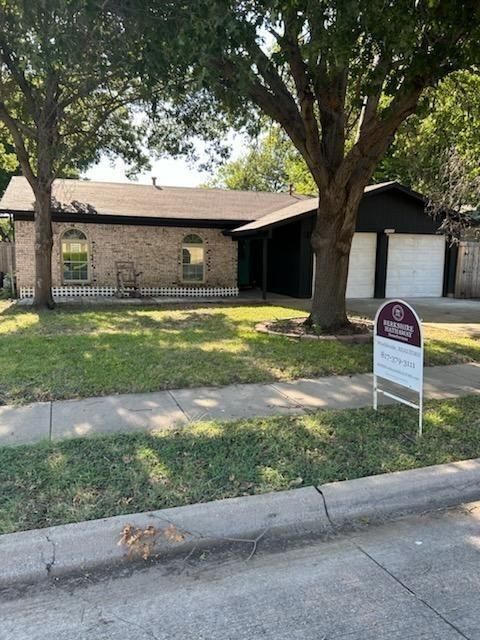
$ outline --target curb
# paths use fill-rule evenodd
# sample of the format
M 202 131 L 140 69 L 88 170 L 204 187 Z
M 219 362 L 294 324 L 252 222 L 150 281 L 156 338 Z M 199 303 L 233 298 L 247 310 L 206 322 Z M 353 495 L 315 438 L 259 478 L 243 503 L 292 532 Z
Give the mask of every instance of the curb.
M 317 488 L 323 497 L 327 516 L 333 528 L 337 529 L 350 526 L 360 522 L 379 522 L 407 515 L 420 513 L 480 500 L 480 458 L 463 461 L 365 477 L 353 480 L 325 484 Z
M 233 543 L 247 543 L 252 556 L 262 538 L 269 541 L 298 539 L 329 534 L 367 522 L 380 522 L 402 516 L 480 500 L 480 458 L 418 469 L 379 475 L 281 492 L 227 499 L 156 511 L 115 517 L 10 534 L 0 536 L 0 587 L 9 587 L 15 584 L 39 582 L 69 574 L 84 572 L 129 563 L 143 555 L 165 558 L 180 554 L 186 557 L 196 551 Z M 129 525 L 143 532 L 136 544 L 128 548 L 117 545 L 123 529 Z

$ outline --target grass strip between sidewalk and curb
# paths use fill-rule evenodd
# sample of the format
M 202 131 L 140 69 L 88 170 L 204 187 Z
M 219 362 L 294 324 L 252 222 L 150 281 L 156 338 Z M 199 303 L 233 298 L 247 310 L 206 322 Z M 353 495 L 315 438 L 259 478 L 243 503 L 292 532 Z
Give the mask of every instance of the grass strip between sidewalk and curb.
M 190 387 L 278 381 L 309 377 L 363 373 L 371 371 L 372 344 L 349 344 L 336 341 L 302 340 L 257 332 L 254 327 L 260 322 L 298 317 L 307 314 L 286 306 L 262 305 L 188 307 L 172 309 L 110 307 L 100 308 L 59 308 L 53 311 L 40 312 L 0 302 L 0 404 L 23 404 L 31 402 Z M 426 326 L 425 365 L 430 366 L 480 361 L 480 341 L 451 331 Z
M 477 457 L 480 452 L 480 397 L 473 397 L 427 403 L 424 416 L 425 432 L 423 439 L 416 440 L 416 412 L 401 406 L 383 408 L 377 413 L 370 409 L 319 412 L 303 416 L 256 419 L 231 422 L 204 422 L 150 434 L 120 434 L 4 448 L 0 448 L 0 534 L 131 513 L 155 510 L 230 497 L 244 496 L 433 465 Z

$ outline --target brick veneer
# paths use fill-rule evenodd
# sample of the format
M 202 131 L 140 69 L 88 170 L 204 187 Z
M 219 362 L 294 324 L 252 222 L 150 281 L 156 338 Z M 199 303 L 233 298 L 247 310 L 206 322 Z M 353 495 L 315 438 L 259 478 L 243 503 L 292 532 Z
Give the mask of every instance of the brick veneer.
M 208 229 L 169 227 L 69 223 L 53 222 L 54 243 L 52 259 L 53 286 L 63 286 L 60 249 L 61 236 L 67 229 L 74 228 L 80 229 L 86 234 L 90 246 L 89 283 L 93 286 L 116 286 L 115 261 L 122 260 L 134 261 L 137 271 L 142 272 L 138 282 L 142 287 L 185 286 L 181 278 L 181 247 L 184 237 L 192 232 L 203 239 L 205 250 L 205 282 L 198 286 L 207 287 L 237 287 L 237 243 L 230 238 L 223 236 L 220 229 Z M 16 266 L 17 284 L 18 288 L 34 286 L 34 223 L 30 221 L 15 221 Z

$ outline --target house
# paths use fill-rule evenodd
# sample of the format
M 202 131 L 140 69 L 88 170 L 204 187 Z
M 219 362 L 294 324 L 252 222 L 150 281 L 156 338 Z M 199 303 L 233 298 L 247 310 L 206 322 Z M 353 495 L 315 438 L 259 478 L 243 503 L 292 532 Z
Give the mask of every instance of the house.
M 168 187 L 61 179 L 55 182 L 53 190 L 54 203 L 62 204 L 52 211 L 54 241 L 52 263 L 54 296 L 97 295 L 114 296 L 117 290 L 120 263 L 133 264 L 141 294 L 148 296 L 233 296 L 242 288 L 256 286 L 268 291 L 299 297 L 311 297 L 315 259 L 309 243 L 315 217 L 316 199 L 285 193 L 240 192 L 217 189 Z M 351 254 L 347 293 L 349 297 L 440 296 L 450 294 L 455 270 L 445 238 L 437 233 L 439 223 L 427 214 L 422 196 L 394 182 L 368 186 L 361 203 Z M 32 297 L 34 284 L 34 220 L 33 194 L 25 178 L 13 176 L 0 202 L 0 212 L 12 215 L 15 229 L 17 289 L 21 298 Z M 89 204 L 83 207 L 70 206 L 72 202 Z

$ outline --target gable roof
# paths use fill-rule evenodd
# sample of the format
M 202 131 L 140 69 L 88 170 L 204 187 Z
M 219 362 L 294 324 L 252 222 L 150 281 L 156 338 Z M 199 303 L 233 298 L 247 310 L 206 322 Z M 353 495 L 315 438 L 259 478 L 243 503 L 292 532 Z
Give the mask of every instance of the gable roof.
M 215 220 L 244 222 L 251 221 L 305 199 L 303 196 L 280 193 L 224 190 L 220 189 L 173 187 L 163 187 L 125 183 L 96 182 L 84 180 L 58 179 L 53 184 L 53 196 L 61 203 L 67 204 L 76 201 L 92 205 L 99 215 L 152 218 Z M 0 211 L 30 213 L 34 211 L 34 197 L 30 186 L 25 177 L 15 176 L 11 180 L 0 202 Z
M 299 201 L 281 209 L 260 217 L 255 220 L 233 229 L 230 233 L 233 236 L 248 235 L 257 231 L 266 230 L 294 220 L 303 216 L 311 214 L 317 209 L 317 202 L 316 198 L 309 198 L 304 200 Z M 425 204 L 426 200 L 422 195 L 395 181 L 380 183 L 367 186 L 364 191 L 364 197 L 371 195 L 375 195 L 387 191 L 398 191 Z
M 53 184 L 53 195 L 61 204 L 68 204 L 74 201 L 92 205 L 98 213 L 93 215 L 56 212 L 54 219 L 72 219 L 78 215 L 87 222 L 94 222 L 97 215 L 105 220 L 116 218 L 124 219 L 126 224 L 152 224 L 154 220 L 159 220 L 161 224 L 177 224 L 185 226 L 191 221 L 207 226 L 229 226 L 231 236 L 247 235 L 281 225 L 314 212 L 317 207 L 317 198 L 283 193 L 227 190 L 221 189 L 177 187 L 163 187 L 130 183 L 97 182 L 84 180 L 58 179 Z M 0 213 L 14 213 L 33 216 L 34 195 L 25 177 L 13 176 L 0 202 Z M 424 196 L 395 181 L 391 181 L 367 186 L 363 197 L 394 190 L 423 203 L 427 201 Z

